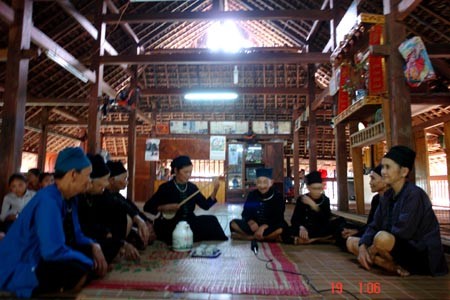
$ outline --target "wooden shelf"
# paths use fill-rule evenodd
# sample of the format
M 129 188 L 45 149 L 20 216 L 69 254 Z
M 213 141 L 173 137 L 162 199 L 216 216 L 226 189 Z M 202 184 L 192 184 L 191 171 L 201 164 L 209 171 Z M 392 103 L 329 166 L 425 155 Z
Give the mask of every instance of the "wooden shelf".
M 362 28 L 365 24 L 385 24 L 385 19 L 384 15 L 373 14 L 365 13 L 361 13 L 358 17 L 357 22 L 346 36 L 345 36 L 344 40 L 340 42 L 338 46 L 333 52 L 330 57 L 331 62 L 334 63 L 341 53 L 346 52 L 350 46 L 351 47 L 354 42 L 354 38 L 361 34 L 366 29 Z
M 338 115 L 334 119 L 334 125 L 345 121 L 358 120 L 362 120 L 368 116 L 375 113 L 376 110 L 381 107 L 383 100 L 382 96 L 365 96 L 363 99 L 353 104 L 343 111 Z
M 368 127 L 355 133 L 350 136 L 350 141 L 351 147 L 362 147 L 373 144 L 380 141 L 385 140 L 385 130 L 384 121 L 380 121 Z

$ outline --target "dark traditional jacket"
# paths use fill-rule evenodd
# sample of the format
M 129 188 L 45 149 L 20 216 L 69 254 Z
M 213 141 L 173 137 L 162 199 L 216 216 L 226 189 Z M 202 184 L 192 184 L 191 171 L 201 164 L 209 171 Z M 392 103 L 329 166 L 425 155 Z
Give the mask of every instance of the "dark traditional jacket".
M 284 216 L 285 204 L 282 194 L 276 191 L 272 186 L 267 193 L 263 194 L 256 190 L 250 192 L 247 197 L 242 214 L 242 218 L 246 221 L 253 220 L 260 226 L 265 224 L 274 229 L 281 228 L 285 226 Z
M 188 181 L 186 190 L 182 194 L 175 185 L 175 180 L 170 181 L 162 184 L 157 191 L 144 205 L 144 211 L 148 212 L 154 215 L 158 215 L 158 206 L 168 204 L 179 203 L 197 191 L 198 191 L 198 187 L 194 184 Z M 217 202 L 210 197 L 206 199 L 201 193 L 198 193 L 178 210 L 174 218 L 176 221 L 188 219 L 195 216 L 194 212 L 196 204 L 203 209 L 207 210 Z
M 302 202 L 302 195 L 297 199 L 295 208 L 291 220 L 292 229 L 294 234 L 298 234 L 299 228 L 300 226 L 304 226 L 308 231 L 309 237 L 311 238 L 323 236 L 330 234 L 329 222 L 331 214 L 330 205 L 330 201 L 328 197 L 323 194 L 319 199 L 313 199 L 317 203 L 320 208 L 318 212 L 314 211 L 310 206 Z M 312 199 L 312 197 L 308 194 L 307 195 Z
M 439 224 L 432 208 L 431 200 L 423 190 L 412 183 L 406 182 L 399 193 L 396 196 L 393 189 L 389 189 L 381 198 L 379 206 L 374 216 L 374 220 L 369 224 L 365 234 L 361 237 L 360 244 L 371 245 L 377 232 L 383 230 L 391 233 L 398 239 L 406 240 L 409 244 L 420 252 L 425 250 L 428 255 L 429 268 L 431 275 L 443 275 L 448 273 L 448 270 L 441 242 Z M 388 208 L 391 204 L 392 209 Z

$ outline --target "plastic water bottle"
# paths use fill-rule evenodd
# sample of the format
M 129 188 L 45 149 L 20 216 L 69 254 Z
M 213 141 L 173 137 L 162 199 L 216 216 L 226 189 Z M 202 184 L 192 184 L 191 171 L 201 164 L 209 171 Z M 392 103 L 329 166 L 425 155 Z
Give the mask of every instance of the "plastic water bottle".
M 180 221 L 176 226 L 172 234 L 172 248 L 174 251 L 183 252 L 189 251 L 192 249 L 193 245 L 193 233 L 189 225 L 186 221 Z

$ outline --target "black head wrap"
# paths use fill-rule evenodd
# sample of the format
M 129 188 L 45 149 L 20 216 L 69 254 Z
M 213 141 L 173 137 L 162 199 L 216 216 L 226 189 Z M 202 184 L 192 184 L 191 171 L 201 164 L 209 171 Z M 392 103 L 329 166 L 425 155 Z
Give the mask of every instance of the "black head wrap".
M 110 173 L 110 171 L 105 162 L 102 156 L 98 154 L 94 155 L 88 154 L 88 157 L 91 162 L 92 166 L 92 172 L 90 175 L 91 179 L 101 178 L 101 177 L 105 176 Z
M 270 179 L 272 179 L 272 168 L 258 168 L 260 169 L 256 169 L 256 177 L 266 177 Z
M 174 174 L 175 172 L 175 167 L 178 171 L 179 170 L 186 166 L 190 166 L 193 164 L 188 156 L 177 156 L 171 163 L 171 173 Z
M 322 183 L 321 173 L 317 171 L 313 171 L 311 172 L 305 176 L 305 182 L 308 186 L 309 185 L 316 183 Z
M 371 170 L 373 172 L 379 175 L 379 176 L 383 176 L 381 175 L 382 165 L 380 164 L 378 165 L 374 168 Z
M 127 171 L 121 161 L 108 161 L 107 164 L 108 169 L 109 167 L 110 172 L 110 176 L 113 177 L 120 175 L 127 172 Z
M 410 170 L 411 170 L 414 164 L 414 162 L 416 154 L 413 150 L 405 146 L 399 145 L 397 146 L 393 146 L 384 157 L 392 160 L 402 167 L 406 167 Z

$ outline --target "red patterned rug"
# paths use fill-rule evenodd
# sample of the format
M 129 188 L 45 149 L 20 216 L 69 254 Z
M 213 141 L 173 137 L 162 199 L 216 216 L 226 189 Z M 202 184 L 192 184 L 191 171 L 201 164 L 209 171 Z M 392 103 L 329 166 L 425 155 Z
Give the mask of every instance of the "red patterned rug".
M 191 258 L 188 253 L 172 252 L 165 244 L 157 243 L 148 248 L 142 256 L 140 263 L 132 263 L 126 262 L 115 264 L 112 272 L 108 273 L 104 279 L 91 282 L 89 288 L 128 289 L 178 292 L 218 293 L 243 294 L 278 295 L 308 295 L 308 288 L 302 283 L 302 276 L 269 270 L 265 266 L 265 262 L 258 260 L 250 250 L 250 242 L 222 242 L 216 246 L 223 252 L 219 257 L 211 259 L 207 258 Z M 259 257 L 274 260 L 268 265 L 275 269 L 281 269 L 293 272 L 297 271 L 295 264 L 286 256 L 280 245 L 273 243 L 260 243 Z

